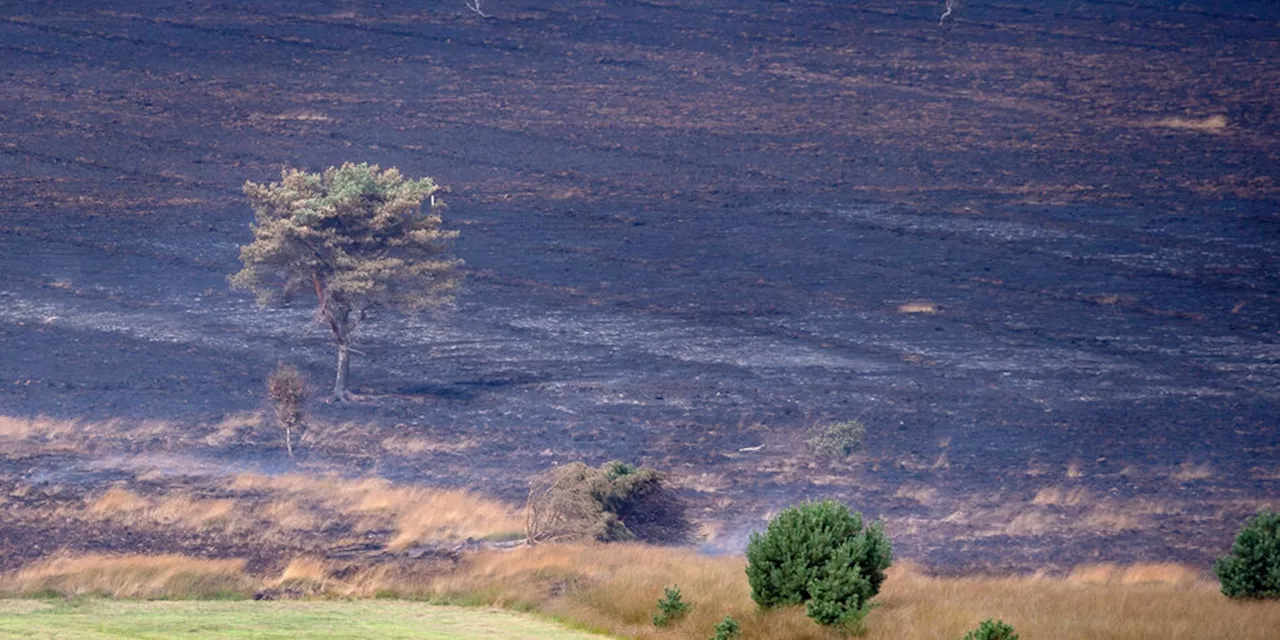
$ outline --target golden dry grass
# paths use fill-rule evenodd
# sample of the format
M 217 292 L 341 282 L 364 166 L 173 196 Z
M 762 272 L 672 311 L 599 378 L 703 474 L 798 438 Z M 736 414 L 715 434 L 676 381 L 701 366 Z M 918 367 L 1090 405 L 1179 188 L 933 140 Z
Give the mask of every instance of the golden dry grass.
M 385 452 L 411 456 L 432 453 L 453 453 L 474 448 L 479 444 L 476 440 L 466 439 L 456 442 L 444 442 L 427 438 L 403 436 L 398 435 L 383 439 L 380 444 Z
M 218 531 L 269 542 L 275 540 L 300 540 L 311 534 L 318 534 L 331 524 L 349 525 L 356 532 L 393 531 L 386 544 L 394 552 L 424 541 L 451 541 L 521 533 L 524 524 L 515 507 L 462 490 L 396 485 L 381 479 L 344 479 L 334 476 L 241 474 L 216 490 L 219 497 L 202 497 L 183 490 L 146 496 L 117 486 L 88 501 L 82 510 L 63 509 L 59 517 L 92 521 L 108 521 L 131 528 L 159 530 Z
M 303 583 L 323 585 L 315 593 L 352 597 L 387 595 L 532 609 L 582 626 L 620 636 L 644 639 L 704 639 L 726 614 L 741 621 L 745 638 L 833 639 L 836 634 L 809 621 L 801 608 L 759 612 L 751 600 L 742 557 L 709 557 L 688 549 L 658 548 L 635 544 L 611 545 L 581 544 L 484 551 L 470 556 L 449 572 L 417 562 L 375 564 L 340 581 L 332 579 L 329 564 L 317 557 L 297 557 L 277 576 L 249 579 L 239 560 L 205 560 L 179 556 L 59 557 L 32 564 L 0 582 L 6 593 L 29 594 L 51 589 L 70 595 L 103 594 L 119 597 L 195 597 L 234 593 L 246 595 L 258 586 Z M 1195 570 L 1176 564 L 1097 564 L 1078 567 L 1066 577 L 929 577 L 907 562 L 892 568 L 874 610 L 866 620 L 867 640 L 958 638 L 985 618 L 997 617 L 1013 625 L 1022 637 L 1052 640 L 1138 640 L 1212 638 L 1247 640 L 1274 638 L 1274 629 L 1280 628 L 1280 602 L 1231 602 Z M 677 584 L 694 607 L 689 616 L 668 628 L 656 629 L 650 621 L 664 587 Z
M 683 549 L 658 549 L 636 545 L 548 545 L 503 552 L 486 552 L 475 556 L 451 574 L 434 578 L 414 577 L 381 568 L 379 576 L 366 575 L 359 588 L 506 606 L 529 607 L 609 633 L 636 638 L 705 638 L 724 615 L 732 615 L 742 623 L 745 638 L 834 638 L 833 633 L 810 622 L 799 608 L 760 614 L 750 599 L 742 557 L 706 557 Z M 1013 625 L 1025 639 L 1146 639 L 1223 637 L 1261 640 L 1280 627 L 1280 603 L 1235 603 L 1218 594 L 1216 583 L 1205 581 L 1194 570 L 1172 564 L 1100 565 L 1082 567 L 1067 578 L 1015 577 L 938 578 L 926 576 L 907 563 L 893 568 L 878 601 L 882 604 L 866 619 L 867 639 L 958 638 L 985 618 L 998 617 Z M 649 621 L 664 586 L 679 585 L 687 600 L 695 604 L 690 616 L 666 630 L 655 629 Z
M 425 577 L 381 567 L 374 569 L 375 575 L 360 576 L 358 583 L 365 593 L 388 593 L 417 597 L 429 597 L 447 601 L 534 609 L 585 627 L 632 638 L 705 638 L 725 615 L 733 615 L 741 621 L 747 638 L 829 638 L 829 634 L 806 619 L 802 611 L 781 611 L 758 615 L 748 594 L 741 558 L 717 558 L 700 555 L 693 550 L 648 547 L 643 545 L 569 545 L 549 544 L 506 551 L 483 552 L 472 557 L 455 571 L 443 576 Z M 696 606 L 686 618 L 666 629 L 657 629 L 650 622 L 664 587 L 676 584 Z
M 294 558 L 286 567 L 279 578 L 279 582 L 285 582 L 295 580 L 307 580 L 321 582 L 328 578 L 329 570 L 327 563 L 321 558 L 306 556 Z
M 37 438 L 46 439 L 73 434 L 77 427 L 77 423 L 66 421 L 60 421 L 44 418 L 17 418 L 9 416 L 0 416 L 0 438 L 12 441 L 23 441 Z
M 217 526 L 230 530 L 248 526 L 248 520 L 239 516 L 238 503 L 235 499 L 205 499 L 182 494 L 173 494 L 149 498 L 120 487 L 115 487 L 107 491 L 88 505 L 86 512 L 88 516 L 112 520 L 131 527 L 182 528 L 199 530 Z
M 1160 584 L 1192 587 L 1204 578 L 1200 573 L 1186 566 L 1172 563 L 1139 563 L 1126 566 L 1113 563 L 1100 563 L 1075 567 L 1067 576 L 1065 582 L 1073 584 L 1087 584 L 1126 585 L 1155 583 Z
M 1085 528 L 1097 531 L 1117 532 L 1141 528 L 1143 521 L 1140 514 L 1120 508 L 1108 506 L 1100 506 L 1089 511 L 1084 517 L 1083 524 Z
M 1137 565 L 1127 568 L 1109 567 L 1104 571 L 1092 570 L 1094 580 L 1037 578 L 931 578 L 905 567 L 894 572 L 880 598 L 883 606 L 868 616 L 869 638 L 958 638 L 984 618 L 995 617 L 1012 624 L 1021 637 L 1050 640 L 1231 638 L 1236 639 L 1260 639 L 1272 637 L 1280 622 L 1280 604 L 1239 603 L 1222 597 L 1214 583 L 1196 581 L 1192 570 L 1170 565 Z
M 66 596 L 97 595 L 122 598 L 203 598 L 245 594 L 252 589 L 253 579 L 244 573 L 244 561 L 234 559 L 210 560 L 177 555 L 125 556 L 88 555 L 84 556 L 55 556 L 26 566 L 0 583 L 0 590 L 11 594 L 28 595 L 50 590 Z
M 1090 497 L 1087 491 L 1082 488 L 1066 488 L 1054 486 L 1039 489 L 1031 503 L 1040 506 L 1074 506 L 1087 503 Z
M 924 505 L 932 504 L 936 499 L 938 495 L 937 489 L 929 486 L 915 485 L 902 485 L 895 491 L 894 497 L 908 499 Z
M 1208 479 L 1214 476 L 1213 469 L 1211 465 L 1207 463 L 1196 464 L 1188 461 L 1173 470 L 1170 474 L 1170 478 L 1179 482 L 1184 482 Z
M 119 487 L 115 487 L 105 492 L 88 507 L 89 513 L 97 515 L 112 515 L 122 513 L 128 513 L 142 510 L 150 507 L 150 501 L 134 492 Z
M 1152 126 L 1185 131 L 1218 134 L 1225 132 L 1228 124 L 1227 118 L 1222 115 L 1213 115 L 1202 119 L 1178 117 L 1170 117 L 1153 122 Z
M 938 307 L 934 303 L 926 302 L 912 302 L 899 305 L 898 310 L 900 313 L 913 314 L 934 314 L 938 312 Z
M 365 530 L 391 525 L 397 532 L 387 545 L 396 551 L 426 540 L 458 540 L 519 532 L 524 525 L 513 506 L 483 498 L 465 490 L 439 489 L 420 486 L 397 486 L 381 479 L 348 480 L 333 476 L 320 477 L 295 474 L 272 476 L 257 474 L 241 474 L 230 483 L 231 489 L 269 491 L 284 500 L 303 501 L 318 504 L 335 512 L 360 519 Z M 274 506 L 277 513 L 285 513 L 288 508 L 286 503 Z
M 1151 517 L 1175 512 L 1180 508 L 1178 504 L 1144 499 L 1119 500 L 1110 498 L 1100 499 L 1081 489 L 1051 486 L 1040 489 L 1030 503 L 1008 501 L 998 502 L 972 502 L 960 504 L 940 521 L 946 523 L 964 525 L 967 530 L 961 538 L 979 538 L 995 536 L 1033 536 L 1053 534 L 1069 535 L 1080 534 L 1110 534 L 1140 528 L 1149 524 Z
M 0 415 L 0 442 L 5 445 L 2 449 L 9 451 L 21 449 L 55 451 L 92 449 L 103 444 L 136 443 L 156 443 L 167 445 L 178 439 L 178 432 L 171 424 L 160 421 L 135 421 L 113 420 L 95 422 L 55 419 L 42 416 L 29 418 Z

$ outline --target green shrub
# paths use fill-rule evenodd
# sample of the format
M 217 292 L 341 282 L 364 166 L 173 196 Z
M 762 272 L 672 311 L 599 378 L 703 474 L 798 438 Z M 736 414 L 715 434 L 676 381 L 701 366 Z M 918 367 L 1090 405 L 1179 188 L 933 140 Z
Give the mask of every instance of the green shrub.
M 845 543 L 838 547 L 821 573 L 810 586 L 810 599 L 806 605 L 807 615 L 820 625 L 839 627 L 847 631 L 854 631 L 871 608 L 869 601 L 873 593 L 868 579 L 862 575 L 862 571 L 855 558 L 853 545 Z
M 1232 598 L 1280 598 L 1280 513 L 1264 511 L 1246 522 L 1235 539 L 1231 555 L 1219 558 L 1215 564 L 1215 572 L 1221 584 L 1222 594 Z
M 689 613 L 692 606 L 683 600 L 679 587 L 674 586 L 664 588 L 664 597 L 658 601 L 657 606 L 660 612 L 653 617 L 653 624 L 660 627 L 679 620 Z
M 1018 640 L 1019 636 L 1014 631 L 1013 627 L 999 620 L 988 619 L 981 622 L 978 628 L 969 632 L 965 635 L 963 640 Z
M 815 454 L 822 456 L 847 456 L 860 449 L 867 428 L 861 422 L 854 420 L 833 423 L 818 427 L 813 436 L 808 442 Z
M 730 616 L 726 616 L 721 622 L 714 627 L 715 635 L 708 640 L 735 640 L 741 636 L 741 629 L 740 625 L 735 619 Z
M 808 615 L 820 624 L 854 628 L 870 609 L 869 600 L 878 593 L 892 559 L 891 544 L 879 522 L 865 527 L 860 514 L 850 512 L 846 506 L 834 501 L 804 503 L 788 508 L 772 520 L 763 534 L 753 533 L 747 548 L 747 573 L 753 600 L 762 608 L 806 604 Z

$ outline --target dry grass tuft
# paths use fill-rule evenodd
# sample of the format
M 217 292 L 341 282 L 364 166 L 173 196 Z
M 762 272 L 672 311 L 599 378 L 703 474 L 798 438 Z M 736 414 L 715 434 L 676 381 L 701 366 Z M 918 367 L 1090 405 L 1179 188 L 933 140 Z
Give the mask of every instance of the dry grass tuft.
M 117 487 L 108 490 L 88 507 L 89 514 L 108 516 L 117 514 L 134 512 L 145 509 L 150 506 L 150 501 L 134 492 Z
M 936 314 L 939 308 L 934 303 L 926 302 L 912 302 L 899 305 L 897 310 L 901 313 L 912 314 Z
M 1066 477 L 1072 479 L 1076 479 L 1084 476 L 1083 466 L 1080 461 L 1073 460 L 1068 465 L 1066 472 Z
M 1203 463 L 1198 465 L 1188 461 L 1184 463 L 1170 473 L 1170 478 L 1179 482 L 1184 482 L 1208 479 L 1213 477 L 1214 473 L 1211 465 L 1207 463 Z
M 211 560 L 178 555 L 140 556 L 136 555 L 122 556 L 89 555 L 80 557 L 59 556 L 39 561 L 22 569 L 4 581 L 0 589 L 10 594 L 27 595 L 53 592 L 66 597 L 93 595 L 121 598 L 187 598 L 191 599 L 241 597 L 252 593 L 254 581 L 244 573 L 244 561 L 236 559 Z
M 19 445 L 26 448 L 46 451 L 91 450 L 103 444 L 138 444 L 155 443 L 167 446 L 177 439 L 178 433 L 171 424 L 160 421 L 133 421 L 113 420 L 94 422 L 55 419 L 42 416 L 31 418 L 26 418 L 0 415 L 0 442 L 5 443 L 7 450 Z
M 1090 499 L 1089 493 L 1083 488 L 1044 487 L 1037 492 L 1031 503 L 1040 506 L 1074 506 L 1087 503 Z
M 327 523 L 312 510 L 291 499 L 277 499 L 259 506 L 256 512 L 259 517 L 272 524 L 275 528 L 286 531 L 306 531 L 320 529 Z
M 317 504 L 345 515 L 360 518 L 362 530 L 392 527 L 397 533 L 387 545 L 395 551 L 425 540 L 461 540 L 522 531 L 523 523 L 511 506 L 497 501 L 485 499 L 464 490 L 439 489 L 417 486 L 396 486 L 382 479 L 345 480 L 334 476 L 315 477 L 296 474 L 273 476 L 242 473 L 231 482 L 231 489 L 269 491 L 286 500 Z M 282 511 L 286 508 L 281 505 L 276 508 Z
M 1178 117 L 1171 117 L 1155 121 L 1151 126 L 1187 131 L 1216 134 L 1224 133 L 1228 124 L 1227 118 L 1222 115 L 1215 115 L 1201 119 Z
M 75 422 L 55 420 L 43 417 L 31 418 L 18 418 L 7 416 L 0 416 L 0 442 L 6 443 L 6 449 L 12 449 L 14 445 L 20 444 L 48 449 L 74 449 L 73 441 L 80 435 L 80 424 Z
M 521 534 L 524 524 L 515 507 L 462 490 L 396 485 L 381 479 L 347 480 L 332 476 L 241 474 L 230 479 L 225 485 L 198 491 L 186 488 L 142 494 L 117 485 L 88 500 L 83 508 L 59 507 L 57 514 L 60 519 L 157 532 L 173 536 L 234 537 L 235 541 L 320 550 L 343 542 L 331 539 L 335 532 L 360 534 L 362 541 L 385 541 L 388 550 L 399 551 L 423 542 L 447 542 Z M 22 486 L 16 486 L 8 495 L 18 497 Z
M 293 558 L 282 572 L 276 583 L 283 584 L 293 582 L 324 583 L 329 577 L 329 568 L 325 560 L 315 557 L 306 556 Z
M 1089 511 L 1085 516 L 1083 521 L 1086 528 L 1111 532 L 1117 532 L 1141 528 L 1142 520 L 1138 514 L 1121 509 L 1107 506 L 1100 506 Z
M 478 447 L 478 441 L 467 439 L 456 442 L 444 442 L 418 437 L 392 436 L 382 440 L 381 446 L 384 451 L 398 455 L 405 456 L 421 455 L 431 453 L 454 453 Z
M 1135 303 L 1136 299 L 1131 296 L 1120 294 L 1096 294 L 1094 295 L 1086 296 L 1086 299 L 1096 304 L 1105 306 L 1122 305 L 1130 305 Z
M 241 412 L 225 416 L 211 427 L 210 433 L 204 438 L 207 445 L 216 446 L 244 442 L 250 440 L 255 433 L 265 428 L 265 415 L 261 412 Z
M 923 505 L 928 505 L 933 503 L 936 499 L 938 492 L 935 488 L 927 486 L 917 485 L 905 485 L 898 488 L 893 497 L 912 500 Z
M 1103 563 L 1078 566 L 1069 573 L 1065 580 L 1068 584 L 1101 585 L 1116 585 L 1161 584 L 1188 587 L 1194 587 L 1203 580 L 1197 571 L 1183 565 L 1168 563 L 1140 563 L 1127 566 L 1123 566 L 1112 563 Z
M 1062 517 L 1057 515 L 1037 510 L 1027 509 L 1015 516 L 1003 529 L 998 528 L 988 533 L 998 535 L 1021 536 L 1039 536 L 1062 528 Z
M 237 501 L 233 499 L 202 499 L 180 494 L 151 499 L 122 488 L 117 487 L 110 489 L 89 505 L 85 513 L 92 518 L 109 519 L 131 527 L 165 528 L 169 527 L 198 530 L 217 525 L 232 529 L 239 523 L 235 517 Z

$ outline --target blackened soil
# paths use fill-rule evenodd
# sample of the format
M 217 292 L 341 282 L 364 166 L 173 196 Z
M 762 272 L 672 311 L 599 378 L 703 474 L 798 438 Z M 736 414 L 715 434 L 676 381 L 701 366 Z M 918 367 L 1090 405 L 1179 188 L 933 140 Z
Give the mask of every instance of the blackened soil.
M 304 308 L 262 311 L 226 286 L 250 219 L 239 185 L 272 178 L 284 164 L 318 169 L 349 160 L 382 163 L 453 186 L 447 219 L 464 233 L 456 249 L 472 271 L 468 291 L 450 315 L 422 318 L 380 317 L 368 325 L 354 377 L 365 398 L 352 408 L 318 407 L 322 420 L 370 423 L 454 447 L 324 458 L 324 464 L 353 473 L 375 471 L 403 480 L 472 486 L 516 500 L 528 475 L 555 462 L 622 458 L 670 469 L 699 506 L 714 548 L 734 550 L 770 511 L 804 497 L 834 496 L 888 520 L 901 554 L 940 567 L 1028 568 L 1102 560 L 1206 560 L 1225 549 L 1238 522 L 1279 492 L 1280 304 L 1280 13 L 1270 2 L 973 2 L 940 27 L 941 2 L 724 0 L 563 2 L 487 0 L 488 21 L 451 2 L 320 3 L 286 0 L 268 3 L 5 3 L 0 20 L 0 414 L 84 419 L 166 419 L 195 435 L 227 414 L 260 408 L 263 373 L 278 359 L 300 364 L 318 381 L 330 376 L 330 344 Z M 813 424 L 854 417 L 869 425 L 865 451 L 847 461 L 813 459 L 802 444 Z M 190 436 L 183 453 L 230 467 L 288 465 L 281 452 L 206 446 Z M 93 454 L 67 465 L 7 464 L 10 481 L 40 484 L 53 471 L 95 482 Z

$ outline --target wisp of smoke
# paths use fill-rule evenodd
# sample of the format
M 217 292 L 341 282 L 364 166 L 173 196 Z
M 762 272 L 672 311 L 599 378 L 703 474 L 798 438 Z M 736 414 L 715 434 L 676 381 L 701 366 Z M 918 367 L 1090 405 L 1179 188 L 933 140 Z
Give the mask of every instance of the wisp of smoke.
M 939 24 L 940 26 L 945 22 L 946 18 L 950 16 L 955 8 L 956 0 L 946 0 L 945 5 L 945 10 L 940 19 Z

